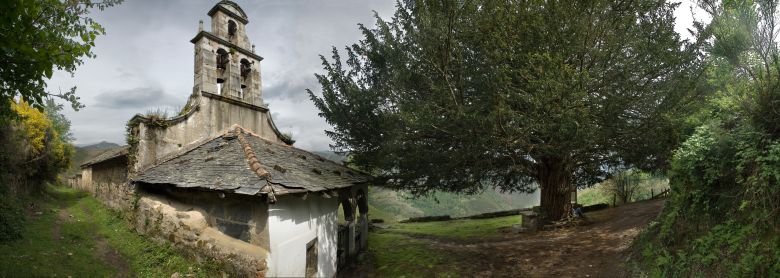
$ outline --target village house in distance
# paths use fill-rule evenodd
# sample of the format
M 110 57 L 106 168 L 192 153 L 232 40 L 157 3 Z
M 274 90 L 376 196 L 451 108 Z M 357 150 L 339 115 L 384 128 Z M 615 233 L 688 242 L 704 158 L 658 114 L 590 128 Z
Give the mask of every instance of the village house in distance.
M 245 12 L 233 1 L 221 1 L 206 13 L 212 18 L 210 31 L 204 30 L 202 20 L 199 31 L 191 41 L 195 47 L 194 85 L 192 94 L 180 114 L 172 118 L 163 118 L 158 115 L 135 115 L 128 124 L 128 145 L 104 153 L 82 165 L 81 180 L 72 181 L 73 186 L 89 191 L 109 206 L 128 212 L 139 232 L 159 241 L 166 241 L 200 258 L 210 258 L 222 263 L 229 272 L 239 276 L 334 277 L 339 268 L 349 264 L 358 252 L 366 248 L 367 222 L 367 184 L 369 176 L 292 146 L 292 140 L 278 131 L 262 98 L 260 64 L 263 58 L 256 53 L 245 32 L 249 20 Z M 343 218 L 339 219 L 340 206 L 343 210 Z

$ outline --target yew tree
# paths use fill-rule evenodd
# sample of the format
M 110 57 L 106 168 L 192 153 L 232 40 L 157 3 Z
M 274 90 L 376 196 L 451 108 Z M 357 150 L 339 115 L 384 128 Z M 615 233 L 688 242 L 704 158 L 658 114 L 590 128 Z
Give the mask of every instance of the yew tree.
M 525 1 L 420 1 L 400 1 L 393 17 L 386 21 L 377 15 L 375 27 L 359 26 L 364 38 L 340 52 L 334 47 L 331 59 L 322 57 L 324 72 L 316 75 L 322 88 L 321 94 L 307 91 L 321 114 L 334 128 L 326 133 L 334 140 L 333 149 L 351 154 L 350 162 L 375 174 L 378 182 L 418 194 L 440 191 L 476 193 L 490 186 L 509 191 L 530 192 L 540 188 L 542 209 L 548 219 L 555 220 L 563 216 L 573 188 L 590 185 L 607 177 L 610 169 L 629 167 L 648 169 L 662 167 L 683 133 L 680 117 L 693 98 L 698 56 L 693 43 L 682 40 L 674 30 L 674 4 L 661 0 L 635 1 L 592 0 L 588 1 L 529 0 Z

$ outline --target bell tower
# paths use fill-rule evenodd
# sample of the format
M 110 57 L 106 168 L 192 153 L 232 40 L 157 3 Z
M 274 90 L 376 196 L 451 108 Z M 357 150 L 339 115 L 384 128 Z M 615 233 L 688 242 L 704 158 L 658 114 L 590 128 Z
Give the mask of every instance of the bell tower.
M 261 89 L 260 61 L 264 58 L 254 53 L 254 46 L 250 42 L 246 34 L 246 25 L 249 21 L 245 13 L 235 2 L 224 0 L 219 2 L 207 13 L 211 18 L 210 31 L 204 30 L 202 20 L 199 25 L 199 32 L 191 41 L 195 47 L 194 86 L 193 90 L 195 94 L 203 93 L 216 95 L 256 106 L 264 106 Z

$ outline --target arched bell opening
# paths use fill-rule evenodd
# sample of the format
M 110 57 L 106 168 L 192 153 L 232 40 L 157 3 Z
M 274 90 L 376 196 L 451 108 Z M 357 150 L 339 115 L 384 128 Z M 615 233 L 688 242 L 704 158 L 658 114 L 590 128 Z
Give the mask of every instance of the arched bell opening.
M 237 25 L 233 20 L 229 20 L 228 23 L 228 37 L 231 41 L 235 38 L 237 30 Z
M 227 51 L 220 47 L 216 52 L 216 66 L 217 70 L 216 74 L 217 76 L 216 82 L 217 88 L 217 94 L 223 94 L 223 90 L 225 86 L 225 73 L 227 68 L 229 64 L 229 55 Z
M 239 92 L 240 96 L 239 97 L 243 99 L 248 97 L 249 88 L 253 79 L 249 78 L 252 71 L 251 63 L 246 59 L 240 59 L 240 67 L 241 83 Z
M 220 47 L 217 51 L 216 64 L 216 68 L 220 70 L 226 70 L 229 63 L 229 55 L 227 51 L 221 48 Z

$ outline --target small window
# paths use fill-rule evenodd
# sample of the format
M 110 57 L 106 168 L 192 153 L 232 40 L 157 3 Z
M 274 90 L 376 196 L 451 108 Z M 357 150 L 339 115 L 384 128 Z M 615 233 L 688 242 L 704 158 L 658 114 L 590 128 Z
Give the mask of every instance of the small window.
M 237 26 L 236 24 L 233 20 L 229 20 L 228 25 L 228 36 L 232 38 L 233 37 L 235 36 L 237 30 Z
M 305 277 L 317 277 L 318 268 L 317 263 L 318 265 L 317 246 L 317 238 L 316 238 L 306 244 L 306 270 Z

